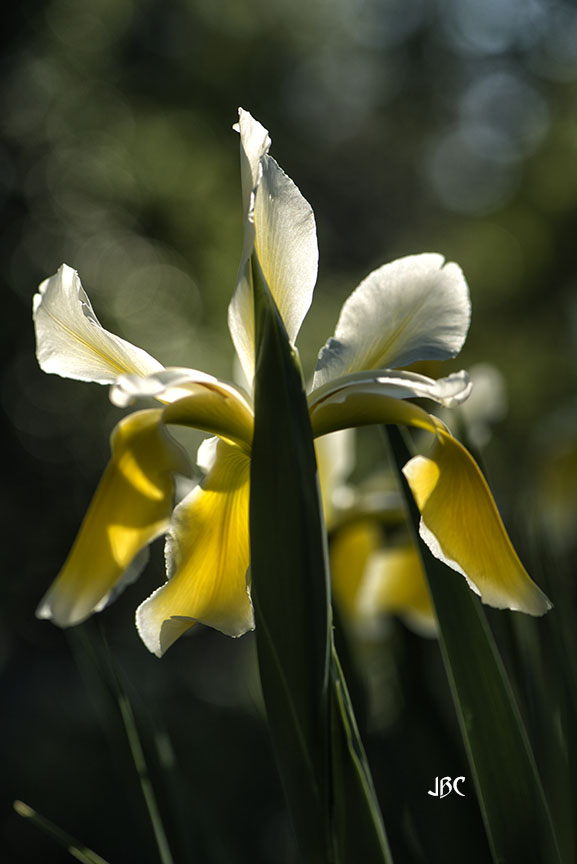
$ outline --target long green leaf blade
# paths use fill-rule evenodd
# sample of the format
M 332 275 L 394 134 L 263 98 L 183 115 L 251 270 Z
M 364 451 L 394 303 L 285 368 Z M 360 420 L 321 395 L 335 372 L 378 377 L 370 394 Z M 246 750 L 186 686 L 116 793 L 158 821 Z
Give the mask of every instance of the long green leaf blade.
M 328 766 L 329 753 L 328 724 L 329 618 L 328 575 L 324 529 L 317 488 L 316 463 L 306 399 L 298 363 L 275 305 L 256 262 L 254 276 L 256 332 L 255 427 L 252 456 L 250 517 L 252 598 L 255 610 L 257 645 L 262 687 L 271 731 L 282 778 L 302 856 L 306 862 L 330 861 Z
M 333 646 L 331 661 L 331 719 L 333 814 L 336 852 L 335 858 L 338 864 L 377 863 L 392 864 L 392 859 L 367 759 L 357 726 L 346 683 L 339 660 Z
M 543 790 L 525 728 L 514 698 L 508 678 L 479 601 L 468 588 L 462 576 L 449 569 L 434 557 L 418 535 L 419 513 L 401 469 L 411 456 L 398 428 L 392 427 L 388 431 L 395 463 L 407 502 L 438 620 L 440 645 L 494 861 L 499 864 L 540 864 L 559 861 L 558 847 Z

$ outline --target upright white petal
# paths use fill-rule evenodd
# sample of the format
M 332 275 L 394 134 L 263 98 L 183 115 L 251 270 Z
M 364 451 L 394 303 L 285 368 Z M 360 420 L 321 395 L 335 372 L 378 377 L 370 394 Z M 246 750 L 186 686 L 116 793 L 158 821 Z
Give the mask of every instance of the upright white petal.
M 342 375 L 366 369 L 405 366 L 420 360 L 443 360 L 457 355 L 463 345 L 470 323 L 470 300 L 467 284 L 460 268 L 454 263 L 445 264 L 443 256 L 432 252 L 403 258 L 383 266 L 370 274 L 349 297 L 342 308 L 335 333 L 320 352 L 313 384 L 315 388 Z
M 250 256 L 255 251 L 264 276 L 281 314 L 290 339 L 294 342 L 311 302 L 318 269 L 318 251 L 314 215 L 310 206 L 296 186 L 268 154 L 270 139 L 266 130 L 247 112 L 241 109 L 238 129 L 241 135 L 241 160 L 245 222 L 243 253 L 236 290 L 229 307 L 229 328 L 245 377 L 251 382 L 254 374 L 254 316 L 250 269 Z
M 263 161 L 263 175 L 256 194 L 255 209 L 255 249 L 264 275 L 281 315 L 290 340 L 294 342 L 311 304 L 318 271 L 318 248 L 314 215 L 311 207 L 292 180 L 287 176 L 272 157 L 268 156 Z
M 43 371 L 74 379 L 105 384 L 114 382 L 122 373 L 145 375 L 162 370 L 163 366 L 148 353 L 104 329 L 98 321 L 76 271 L 63 263 L 56 274 L 43 282 L 33 300 L 33 313 L 36 335 L 38 361 Z
M 268 153 L 271 144 L 271 140 L 267 130 L 246 110 L 239 108 L 239 121 L 233 128 L 240 133 L 241 144 L 240 151 L 242 197 L 245 231 L 243 253 L 243 258 L 250 257 L 254 240 L 254 232 L 251 227 L 254 223 L 254 199 L 255 191 L 260 182 L 262 175 L 262 160 Z

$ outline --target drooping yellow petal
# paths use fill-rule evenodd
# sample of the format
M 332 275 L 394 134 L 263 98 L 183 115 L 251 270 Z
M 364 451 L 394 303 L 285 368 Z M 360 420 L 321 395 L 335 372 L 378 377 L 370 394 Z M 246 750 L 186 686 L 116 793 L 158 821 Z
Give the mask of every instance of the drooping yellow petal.
M 481 597 L 484 602 L 497 608 L 507 608 L 541 616 L 551 607 L 550 601 L 527 574 L 516 553 L 507 534 L 490 491 L 477 465 L 466 449 L 444 430 L 440 431 L 429 457 L 417 456 L 410 460 L 403 469 L 421 512 L 421 535 L 435 556 L 466 577 L 470 585 Z
M 409 625 L 425 635 L 432 635 L 436 629 L 436 620 L 430 595 L 420 557 L 414 545 L 408 543 L 400 546 L 381 548 L 370 557 L 358 597 L 357 610 L 362 619 L 370 619 L 385 614 L 397 614 L 404 618 Z
M 414 404 L 373 392 L 364 393 L 361 387 L 350 386 L 331 393 L 324 401 L 316 402 L 311 408 L 311 422 L 315 437 L 348 427 L 382 423 L 410 426 L 427 430 L 436 436 L 432 453 L 428 458 L 417 456 L 408 462 L 404 470 L 422 515 L 421 534 L 434 555 L 465 576 L 471 587 L 479 593 L 485 603 L 500 608 L 508 608 L 536 615 L 544 614 L 551 606 L 550 601 L 528 576 L 509 539 L 490 491 L 478 467 L 468 451 L 453 438 L 443 424 Z
M 111 437 L 112 456 L 94 496 L 71 551 L 59 575 L 45 596 L 37 611 L 38 618 L 50 618 L 60 626 L 70 626 L 79 623 L 106 604 L 112 590 L 136 577 L 143 561 L 141 553 L 150 542 L 165 531 L 168 525 L 173 502 L 173 472 L 189 473 L 189 463 L 183 451 L 169 436 L 163 425 L 161 410 L 148 410 L 132 414 L 120 421 Z
M 377 521 L 373 518 L 360 518 L 343 525 L 331 538 L 329 547 L 332 590 L 337 604 L 344 616 L 352 618 L 356 617 L 359 592 L 369 557 L 378 549 L 381 542 L 381 534 Z
M 160 657 L 176 639 L 196 622 L 201 622 L 231 636 L 239 636 L 253 628 L 252 606 L 247 586 L 247 572 L 249 564 L 249 457 L 238 447 L 219 441 L 215 461 L 208 475 L 175 509 L 166 549 L 167 566 L 169 581 L 150 596 L 137 610 L 136 619 L 139 634 L 151 652 Z

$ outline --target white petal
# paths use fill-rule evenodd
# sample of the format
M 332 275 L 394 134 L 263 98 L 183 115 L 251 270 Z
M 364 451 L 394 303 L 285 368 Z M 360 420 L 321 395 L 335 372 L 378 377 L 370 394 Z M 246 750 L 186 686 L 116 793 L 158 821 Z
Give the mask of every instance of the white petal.
M 318 266 L 318 251 L 314 215 L 310 206 L 296 186 L 268 154 L 270 140 L 265 130 L 246 112 L 241 112 L 239 127 L 241 134 L 241 160 L 243 167 L 243 194 L 245 210 L 245 237 L 242 260 L 236 290 L 229 307 L 229 328 L 245 377 L 251 382 L 254 374 L 254 316 L 249 259 L 254 250 L 258 258 L 263 274 L 278 307 L 291 341 L 295 340 L 303 320 L 311 304 Z M 249 183 L 254 183 L 253 194 L 247 198 L 246 190 Z
M 349 394 L 353 392 L 365 395 L 387 396 L 399 399 L 428 398 L 447 407 L 453 407 L 461 403 L 468 397 L 472 386 L 467 373 L 463 370 L 440 379 L 432 379 L 414 372 L 398 370 L 375 370 L 371 373 L 363 372 L 353 373 L 331 381 L 310 393 L 308 400 L 311 413 L 322 403 L 337 403 L 346 399 Z
M 470 320 L 470 303 L 468 287 L 461 270 L 456 263 L 446 263 L 440 254 L 428 253 L 403 258 L 386 265 L 371 273 L 348 298 L 341 311 L 334 336 L 320 352 L 313 384 L 315 388 L 341 375 L 366 369 L 406 366 L 420 360 L 442 360 L 456 356 L 464 343 Z
M 239 107 L 239 122 L 234 127 L 241 135 L 241 176 L 243 203 L 243 212 L 246 219 L 252 221 L 254 204 L 253 194 L 262 176 L 262 167 L 261 160 L 267 154 L 271 144 L 271 140 L 267 130 L 245 110 Z M 251 255 L 249 250 L 247 257 Z
M 250 252 L 248 257 L 242 261 L 238 276 L 236 288 L 228 308 L 228 322 L 229 330 L 236 353 L 241 366 L 244 378 L 252 385 L 254 374 L 255 352 L 254 307 L 250 269 Z
M 106 384 L 113 382 L 122 373 L 145 375 L 163 369 L 162 365 L 146 352 L 102 328 L 96 317 L 76 271 L 63 263 L 56 274 L 43 282 L 33 300 L 33 313 L 36 335 L 38 361 L 43 371 L 69 378 Z
M 278 165 L 272 157 L 268 156 L 263 159 L 263 175 L 256 194 L 255 209 L 255 249 L 264 275 L 284 322 L 290 341 L 294 342 L 311 303 L 318 270 L 318 250 L 315 221 L 312 209 L 297 187 Z
M 249 404 L 239 389 L 234 386 L 220 381 L 216 377 L 198 370 L 181 367 L 169 367 L 145 376 L 139 375 L 121 375 L 115 381 L 110 391 L 110 398 L 113 404 L 122 407 L 133 404 L 136 400 L 155 398 L 164 403 L 171 403 L 188 395 L 196 390 L 199 385 L 216 388 L 231 394 Z

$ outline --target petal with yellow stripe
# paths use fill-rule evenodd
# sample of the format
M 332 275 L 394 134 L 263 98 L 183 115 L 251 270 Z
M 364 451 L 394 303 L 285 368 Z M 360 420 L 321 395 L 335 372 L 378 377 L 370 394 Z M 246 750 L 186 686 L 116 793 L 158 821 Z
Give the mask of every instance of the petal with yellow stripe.
M 105 605 L 111 592 L 122 583 L 133 579 L 143 558 L 141 553 L 150 542 L 167 530 L 172 509 L 174 489 L 173 473 L 190 473 L 188 458 L 177 443 L 172 440 L 162 423 L 162 410 L 147 410 L 132 414 L 119 422 L 111 437 L 112 457 L 100 482 L 70 553 L 59 575 L 39 605 L 37 617 L 51 619 L 57 624 L 64 627 L 77 624 Z
M 231 636 L 239 636 L 253 628 L 253 613 L 247 582 L 249 562 L 249 492 L 250 458 L 238 447 L 219 440 L 213 466 L 202 482 L 175 508 L 171 529 L 167 538 L 166 555 L 169 581 L 152 594 L 137 610 L 136 619 L 139 634 L 150 651 L 160 657 L 179 636 L 198 621 Z

